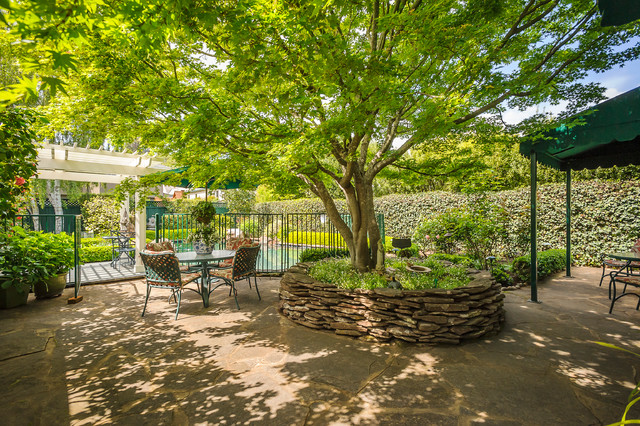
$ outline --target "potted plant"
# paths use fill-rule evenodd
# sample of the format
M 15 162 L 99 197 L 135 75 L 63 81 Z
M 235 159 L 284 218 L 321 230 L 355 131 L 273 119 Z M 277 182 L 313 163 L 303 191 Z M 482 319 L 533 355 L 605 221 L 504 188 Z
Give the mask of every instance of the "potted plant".
M 35 258 L 29 256 L 29 246 L 28 235 L 26 231 L 19 227 L 15 227 L 5 231 L 0 231 L 0 308 L 6 309 L 26 304 L 29 291 L 33 283 L 40 279 L 40 273 L 45 269 L 44 265 L 39 264 Z
M 56 234 L 37 232 L 34 244 L 37 248 L 37 252 L 31 247 L 31 256 L 37 257 L 37 261 L 45 266 L 45 270 L 40 279 L 34 283 L 33 290 L 36 298 L 47 298 L 59 296 L 66 286 L 66 276 L 68 272 L 74 265 L 74 259 L 73 240 L 71 236 L 65 233 Z
M 219 242 L 221 238 L 214 227 L 211 223 L 216 214 L 215 207 L 210 203 L 205 201 L 201 201 L 192 208 L 191 211 L 192 218 L 196 221 L 196 229 L 188 235 L 187 241 L 192 242 L 195 250 L 197 254 L 208 254 L 212 252 L 215 244 Z

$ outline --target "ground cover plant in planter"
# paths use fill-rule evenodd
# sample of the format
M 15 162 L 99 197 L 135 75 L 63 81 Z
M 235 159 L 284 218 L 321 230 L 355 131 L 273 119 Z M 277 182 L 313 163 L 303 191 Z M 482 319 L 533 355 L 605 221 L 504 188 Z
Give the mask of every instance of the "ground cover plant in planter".
M 341 335 L 371 338 L 383 341 L 394 339 L 416 342 L 457 344 L 463 341 L 497 333 L 504 319 L 504 296 L 501 291 L 501 285 L 492 278 L 489 271 L 482 271 L 435 259 L 387 259 L 387 274 L 355 272 L 347 259 L 326 259 L 318 262 L 300 263 L 288 269 L 280 283 L 280 311 L 284 316 L 297 323 L 315 329 L 325 329 Z

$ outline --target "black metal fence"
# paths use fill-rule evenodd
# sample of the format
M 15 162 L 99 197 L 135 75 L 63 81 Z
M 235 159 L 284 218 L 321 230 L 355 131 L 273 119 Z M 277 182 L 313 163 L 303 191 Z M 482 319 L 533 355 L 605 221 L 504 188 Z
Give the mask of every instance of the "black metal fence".
M 81 283 L 80 253 L 81 241 L 82 215 L 77 215 L 65 214 L 61 215 L 49 214 L 42 214 L 40 215 L 23 215 L 17 216 L 13 223 L 14 226 L 17 225 L 29 230 L 58 234 L 63 232 L 72 236 L 74 245 L 74 268 L 70 270 L 67 276 L 67 286 L 73 285 L 75 290 L 75 297 L 77 297 Z
M 300 255 L 304 250 L 311 248 L 346 249 L 346 244 L 333 224 L 325 214 L 317 213 L 269 214 L 234 214 L 228 213 L 216 216 L 213 223 L 220 235 L 225 238 L 215 247 L 223 250 L 227 237 L 240 235 L 251 238 L 261 246 L 257 267 L 258 271 L 264 273 L 281 273 L 299 261 Z M 189 214 L 156 214 L 155 240 L 171 240 L 179 251 L 192 251 L 192 244 L 187 241 L 188 233 L 196 226 Z M 383 214 L 378 214 L 377 218 L 383 240 L 385 236 L 384 219 Z M 346 223 L 351 226 L 351 215 L 341 215 Z

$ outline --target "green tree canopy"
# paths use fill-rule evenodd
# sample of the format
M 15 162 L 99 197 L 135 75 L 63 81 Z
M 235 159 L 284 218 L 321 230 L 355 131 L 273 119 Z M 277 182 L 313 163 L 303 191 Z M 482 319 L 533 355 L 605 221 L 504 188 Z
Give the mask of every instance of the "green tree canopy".
M 576 84 L 589 71 L 604 71 L 638 55 L 638 26 L 631 24 L 615 28 L 601 28 L 594 0 L 421 1 L 284 1 L 244 0 L 233 2 L 115 0 L 107 4 L 97 0 L 47 2 L 31 0 L 14 3 L 5 18 L 19 35 L 53 45 L 41 57 L 41 69 L 72 73 L 74 98 L 62 102 L 85 115 L 85 120 L 126 128 L 129 135 L 136 135 L 142 145 L 219 179 L 296 176 L 321 198 L 329 216 L 348 244 L 354 266 L 361 270 L 382 266 L 382 247 L 373 209 L 373 181 L 388 166 L 398 163 L 412 149 L 439 151 L 451 133 L 482 132 L 488 115 L 545 102 L 568 101 L 567 115 L 603 97 L 603 89 L 595 84 Z M 350 227 L 342 220 L 331 195 L 336 189 L 343 193 L 353 221 Z M 532 130 L 540 123 L 531 120 L 515 131 Z M 54 90 L 58 80 L 43 80 Z

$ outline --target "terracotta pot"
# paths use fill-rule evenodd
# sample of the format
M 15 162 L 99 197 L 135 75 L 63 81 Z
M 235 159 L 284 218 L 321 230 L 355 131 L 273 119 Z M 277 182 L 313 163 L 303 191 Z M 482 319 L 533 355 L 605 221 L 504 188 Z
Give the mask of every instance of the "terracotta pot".
M 52 277 L 42 282 L 34 284 L 34 293 L 37 299 L 57 297 L 61 295 L 66 285 L 66 278 L 67 274 L 65 273 Z
M 29 284 L 24 284 L 20 291 L 13 286 L 4 289 L 0 287 L 0 309 L 6 309 L 28 304 L 27 302 L 30 286 Z

